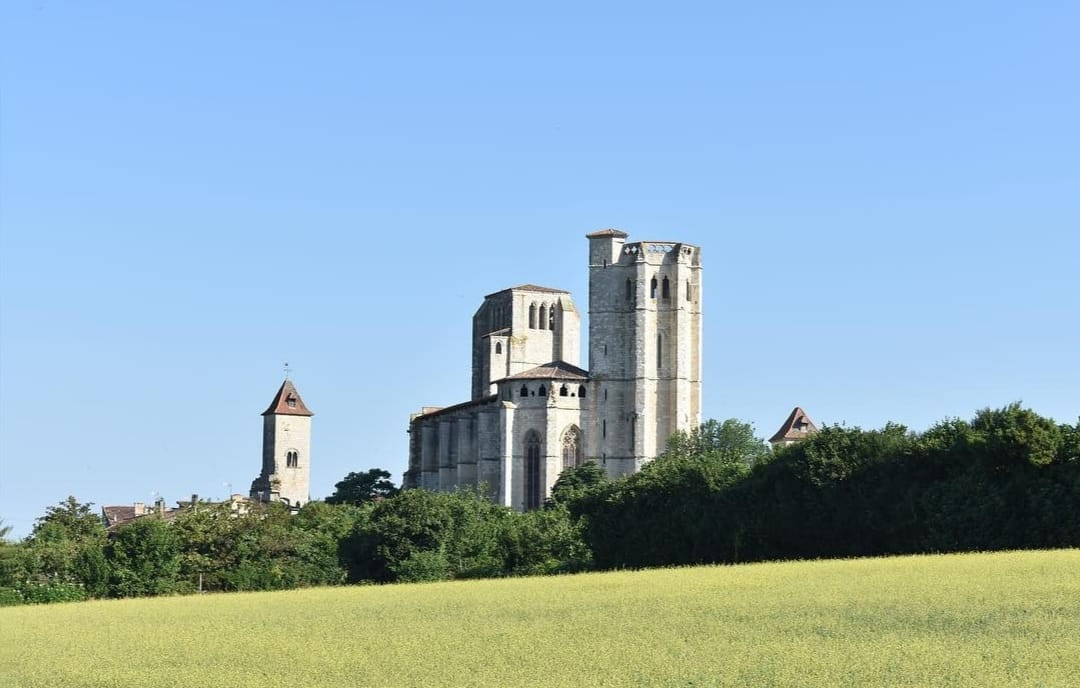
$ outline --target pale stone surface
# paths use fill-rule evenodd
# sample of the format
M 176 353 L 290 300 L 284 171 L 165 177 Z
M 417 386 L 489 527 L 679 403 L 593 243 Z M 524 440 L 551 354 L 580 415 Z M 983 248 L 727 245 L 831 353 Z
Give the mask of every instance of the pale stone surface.
M 698 426 L 701 412 L 701 248 L 677 242 L 626 242 L 627 235 L 615 229 L 589 234 L 589 371 L 579 370 L 580 316 L 568 292 L 525 284 L 488 295 L 473 317 L 472 401 L 445 408 L 425 408 L 410 418 L 410 459 L 403 485 L 436 490 L 482 485 L 495 502 L 523 510 L 543 502 L 562 470 L 582 458 L 597 460 L 612 477 L 631 473 L 662 452 L 670 433 Z M 530 458 L 530 438 L 540 438 Z M 558 361 L 570 366 L 552 367 Z
M 253 500 L 266 502 L 270 501 L 286 503 L 295 510 L 310 501 L 311 427 L 312 418 L 297 393 L 292 403 L 299 403 L 297 412 L 284 411 L 276 412 L 273 404 L 263 416 L 263 453 L 261 474 L 252 483 L 250 495 Z M 279 394 L 296 388 L 287 380 Z

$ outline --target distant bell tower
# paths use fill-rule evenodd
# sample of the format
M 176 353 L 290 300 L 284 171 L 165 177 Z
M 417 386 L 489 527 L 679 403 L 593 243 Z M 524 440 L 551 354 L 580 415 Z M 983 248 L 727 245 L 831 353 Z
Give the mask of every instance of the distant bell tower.
M 312 413 L 303 402 L 292 381 L 286 378 L 268 408 L 263 414 L 263 445 L 261 474 L 252 483 L 250 493 L 252 500 L 264 502 L 282 502 L 294 509 L 301 507 L 309 501 L 310 485 L 310 446 Z

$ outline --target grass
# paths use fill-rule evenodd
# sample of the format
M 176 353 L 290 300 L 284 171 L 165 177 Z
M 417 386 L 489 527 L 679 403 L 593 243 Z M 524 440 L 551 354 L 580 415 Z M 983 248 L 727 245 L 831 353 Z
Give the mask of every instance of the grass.
M 0 609 L 0 687 L 93 686 L 257 686 L 261 687 L 370 686 L 1080 686 L 1080 550 L 1065 550 L 744 565 L 538 578 L 94 602 Z

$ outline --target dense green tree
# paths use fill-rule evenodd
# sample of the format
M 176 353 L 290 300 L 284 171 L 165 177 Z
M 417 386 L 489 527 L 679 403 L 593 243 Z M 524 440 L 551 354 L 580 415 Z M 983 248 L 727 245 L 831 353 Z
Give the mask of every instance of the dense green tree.
M 580 466 L 566 469 L 560 474 L 553 486 L 547 504 L 549 508 L 559 504 L 565 504 L 575 500 L 607 481 L 606 471 L 593 460 L 589 460 Z
M 981 448 L 987 460 L 1000 467 L 1006 467 L 1026 464 L 1041 466 L 1049 464 L 1056 460 L 1063 443 L 1061 428 L 1051 420 L 1040 416 L 1029 409 L 1023 409 L 1019 403 L 1014 403 L 1004 408 L 995 410 L 985 409 L 979 411 L 971 424 L 983 446 Z
M 768 461 L 770 454 L 769 446 L 764 440 L 756 436 L 752 425 L 735 419 L 728 419 L 722 422 L 711 419 L 688 431 L 679 430 L 673 433 L 668 440 L 664 456 L 672 458 L 687 458 L 691 457 L 706 458 L 723 462 L 736 462 L 751 466 Z
M 335 492 L 324 500 L 329 504 L 346 504 L 359 505 L 393 496 L 399 491 L 390 479 L 392 474 L 382 469 L 374 468 L 363 473 L 351 472 L 341 481 L 335 484 Z
M 104 555 L 104 549 L 107 536 L 103 520 L 92 508 L 91 503 L 81 503 L 72 495 L 57 505 L 48 507 L 45 515 L 37 519 L 30 535 L 25 541 L 29 558 L 29 575 L 40 583 L 53 584 L 76 584 L 84 586 L 89 593 L 95 595 L 104 593 L 108 582 L 108 570 Z
M 110 565 L 110 590 L 114 597 L 132 597 L 167 594 L 176 592 L 181 563 L 179 536 L 175 529 L 157 515 L 141 517 L 120 527 L 105 549 Z

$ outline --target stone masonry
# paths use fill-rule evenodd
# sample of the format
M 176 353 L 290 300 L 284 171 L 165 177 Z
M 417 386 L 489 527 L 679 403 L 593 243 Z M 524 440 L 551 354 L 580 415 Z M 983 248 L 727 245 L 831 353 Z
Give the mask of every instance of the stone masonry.
M 678 242 L 626 242 L 627 234 L 612 228 L 589 234 L 589 372 L 579 367 L 580 316 L 568 291 L 525 284 L 488 295 L 473 317 L 472 400 L 449 407 L 426 407 L 410 418 L 409 467 L 404 476 L 404 486 L 438 490 L 480 486 L 493 501 L 519 509 L 538 508 L 563 470 L 593 459 L 612 477 L 631 473 L 662 452 L 670 433 L 698 426 L 701 412 L 701 248 Z

